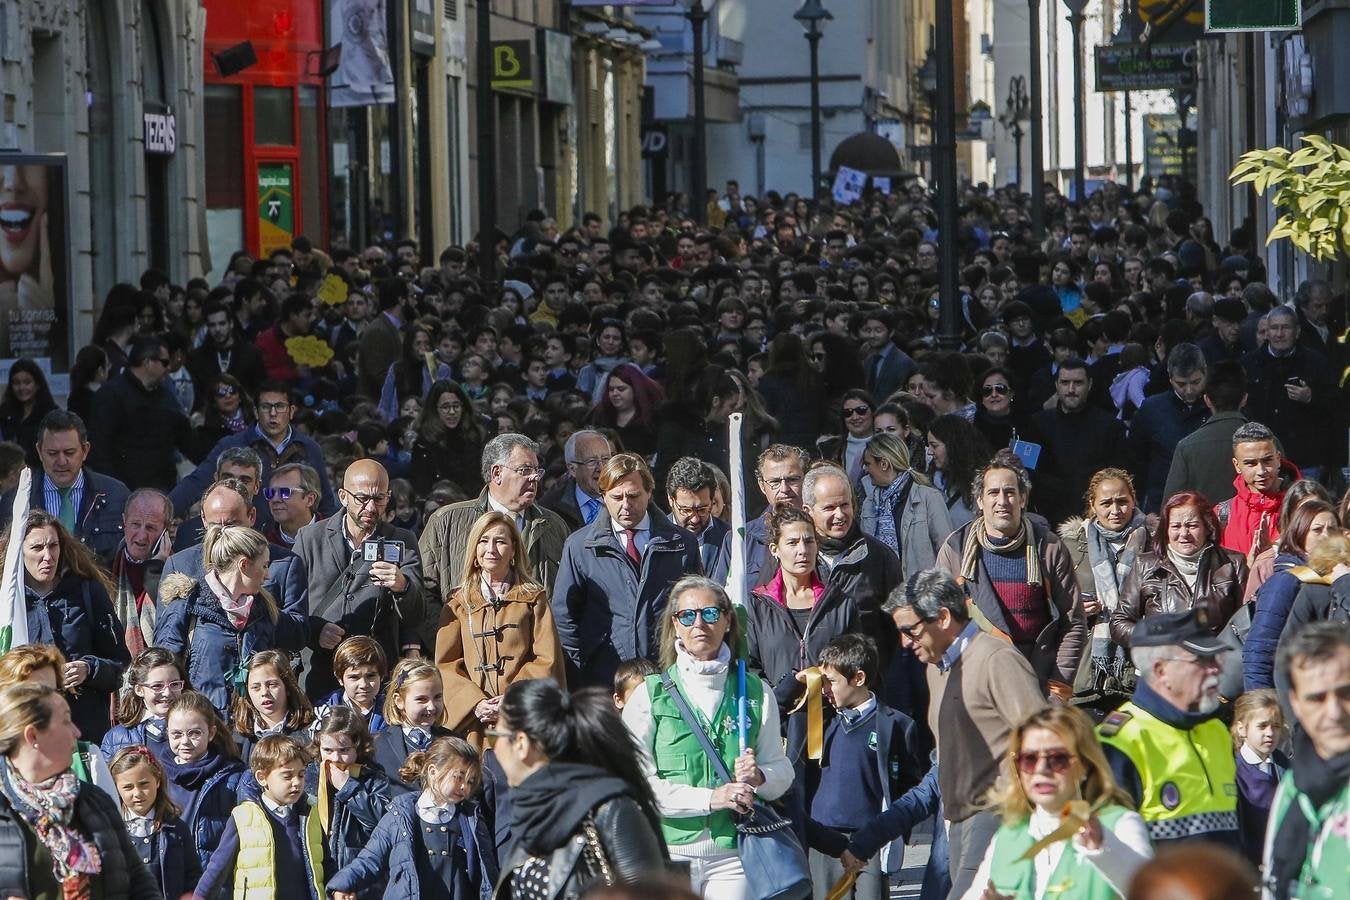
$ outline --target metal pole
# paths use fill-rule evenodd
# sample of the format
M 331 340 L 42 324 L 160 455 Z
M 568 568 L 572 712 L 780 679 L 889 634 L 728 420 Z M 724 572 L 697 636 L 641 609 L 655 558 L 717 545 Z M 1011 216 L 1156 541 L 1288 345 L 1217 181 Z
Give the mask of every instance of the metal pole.
M 493 55 L 491 40 L 491 0 L 477 0 L 477 34 L 476 38 L 477 68 L 476 98 L 479 225 L 479 275 L 485 283 L 496 278 L 497 185 L 495 100 L 492 89 Z
M 1042 93 L 1040 0 L 1028 0 L 1029 27 L 1031 115 L 1031 136 L 1030 161 L 1032 230 L 1037 239 L 1045 234 L 1044 155 L 1044 134 Z
M 1124 94 L 1125 142 L 1126 172 L 1126 186 L 1132 194 L 1134 190 L 1132 123 L 1132 99 L 1131 92 L 1127 91 Z
M 1022 141 L 1024 134 L 1023 130 L 1018 122 L 1014 122 L 1012 134 L 1015 144 L 1015 150 L 1016 166 L 1014 176 L 1014 180 L 1017 185 L 1020 193 L 1023 172 L 1022 165 Z
M 703 0 L 695 0 L 688 13 L 693 39 L 693 83 L 694 153 L 691 192 L 691 212 L 696 223 L 702 225 L 707 223 L 707 193 L 708 189 L 706 137 L 706 124 L 704 74 L 704 41 L 703 30 L 708 14 L 703 5 Z
M 818 23 L 812 20 L 806 35 L 810 52 L 811 147 L 812 167 L 812 180 L 811 195 L 813 200 L 819 199 L 821 184 L 821 119 L 820 84 L 818 58 L 818 47 L 821 36 Z
M 1085 116 L 1083 85 L 1083 62 L 1082 29 L 1085 18 L 1079 6 L 1071 6 L 1071 12 L 1068 18 L 1072 33 L 1073 71 L 1074 84 L 1073 101 L 1073 118 L 1075 155 L 1074 186 L 1075 199 L 1081 209 L 1086 202 L 1085 191 Z
M 960 344 L 959 243 L 957 232 L 958 206 L 954 47 L 955 37 L 952 2 L 937 2 L 936 7 L 935 38 L 936 85 L 935 130 L 933 169 L 938 205 L 940 312 L 938 341 L 945 350 L 956 350 Z

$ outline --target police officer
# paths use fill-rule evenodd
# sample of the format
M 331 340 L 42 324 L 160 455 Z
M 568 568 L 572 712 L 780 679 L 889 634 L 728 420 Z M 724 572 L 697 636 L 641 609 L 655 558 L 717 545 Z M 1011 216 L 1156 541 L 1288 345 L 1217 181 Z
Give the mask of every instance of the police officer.
M 1132 699 L 1106 717 L 1097 730 L 1118 783 L 1132 795 L 1156 845 L 1190 838 L 1223 843 L 1241 851 L 1237 813 L 1236 769 L 1230 733 L 1217 716 L 1220 703 L 1219 686 L 1226 646 L 1193 610 L 1149 616 L 1139 622 L 1131 638 L 1131 653 L 1139 677 Z

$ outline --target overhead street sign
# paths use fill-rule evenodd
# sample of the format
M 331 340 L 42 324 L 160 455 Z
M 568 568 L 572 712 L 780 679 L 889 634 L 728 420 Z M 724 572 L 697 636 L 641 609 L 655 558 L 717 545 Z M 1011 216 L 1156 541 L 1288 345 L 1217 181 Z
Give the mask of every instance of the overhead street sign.
M 1205 0 L 1205 31 L 1210 32 L 1227 32 L 1293 30 L 1301 28 L 1302 3 L 1298 0 Z
M 1196 49 L 1193 43 L 1168 43 L 1164 44 L 1119 44 L 1101 45 L 1095 48 L 1096 92 L 1114 92 L 1185 88 L 1195 85 Z

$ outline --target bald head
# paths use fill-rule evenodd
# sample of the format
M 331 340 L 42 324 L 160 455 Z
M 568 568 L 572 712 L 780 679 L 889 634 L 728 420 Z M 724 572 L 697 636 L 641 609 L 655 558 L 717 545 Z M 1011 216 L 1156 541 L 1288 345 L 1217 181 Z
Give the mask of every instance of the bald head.
M 201 513 L 203 525 L 208 527 L 213 525 L 230 526 L 253 526 L 255 519 L 255 511 L 251 503 L 237 490 L 227 485 L 217 485 L 203 498 Z
M 388 473 L 380 463 L 371 459 L 361 459 L 352 463 L 345 471 L 340 498 L 344 507 L 348 532 L 351 537 L 362 539 L 372 533 L 383 517 L 390 499 Z
M 387 492 L 389 483 L 389 479 L 387 471 L 382 464 L 375 460 L 367 458 L 353 462 L 345 471 L 343 482 L 343 486 L 346 491 L 356 493 Z

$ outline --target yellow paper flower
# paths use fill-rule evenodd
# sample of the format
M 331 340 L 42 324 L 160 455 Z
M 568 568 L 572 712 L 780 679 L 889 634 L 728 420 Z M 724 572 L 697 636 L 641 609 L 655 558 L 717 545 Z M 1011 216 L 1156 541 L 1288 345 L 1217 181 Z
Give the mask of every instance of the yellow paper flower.
M 348 295 L 347 284 L 341 277 L 334 273 L 329 273 L 320 283 L 317 293 L 318 300 L 329 306 L 336 306 L 345 303 Z
M 284 343 L 289 356 L 298 365 L 319 368 L 324 366 L 334 358 L 334 352 L 327 342 L 316 336 L 309 335 L 288 338 Z

